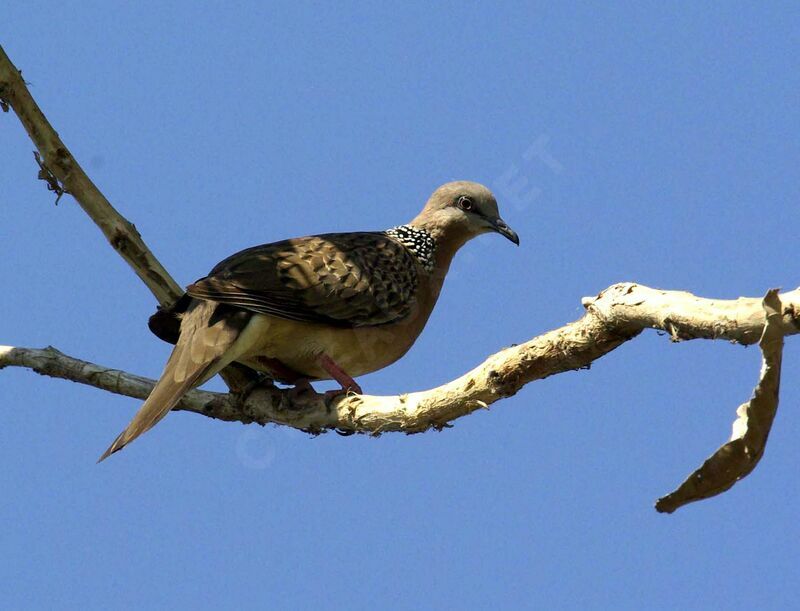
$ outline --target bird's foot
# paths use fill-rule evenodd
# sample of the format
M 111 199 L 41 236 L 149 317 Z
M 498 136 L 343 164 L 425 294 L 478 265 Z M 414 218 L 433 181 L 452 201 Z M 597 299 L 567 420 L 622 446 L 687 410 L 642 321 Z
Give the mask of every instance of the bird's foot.
M 294 386 L 288 389 L 287 393 L 290 401 L 294 402 L 296 400 L 310 396 L 319 396 L 319 393 L 312 386 L 309 379 L 305 378 L 300 378 L 294 381 Z
M 326 406 L 330 408 L 334 400 L 351 392 L 358 394 L 363 394 L 361 387 L 328 356 L 324 353 L 319 356 L 319 364 L 331 377 L 334 380 L 340 384 L 341 388 L 318 393 L 313 387 L 308 378 L 298 378 L 294 380 L 294 385 L 288 392 L 290 402 L 306 399 L 310 396 L 323 398 Z
M 363 394 L 362 388 L 327 355 L 323 353 L 319 357 L 319 363 L 331 376 L 334 380 L 340 384 L 341 389 L 333 391 L 327 391 L 327 393 L 335 393 L 334 397 L 351 391 L 356 394 Z
M 248 383 L 240 390 L 233 394 L 236 405 L 240 408 L 242 408 L 252 392 L 259 388 L 275 388 L 274 380 L 266 374 L 259 373 L 259 376 Z
M 287 391 L 291 403 L 298 401 L 307 400 L 310 398 L 322 398 L 327 408 L 330 408 L 334 400 L 350 392 L 361 394 L 362 391 L 358 385 L 354 383 L 355 387 L 342 388 L 325 391 L 321 393 L 316 391 L 311 384 L 309 380 L 304 378 L 295 381 L 295 385 Z
M 357 392 L 351 388 L 342 388 L 330 390 L 323 392 L 326 404 L 330 404 L 333 400 L 341 396 L 347 395 L 350 392 Z M 359 393 L 360 395 L 360 388 Z

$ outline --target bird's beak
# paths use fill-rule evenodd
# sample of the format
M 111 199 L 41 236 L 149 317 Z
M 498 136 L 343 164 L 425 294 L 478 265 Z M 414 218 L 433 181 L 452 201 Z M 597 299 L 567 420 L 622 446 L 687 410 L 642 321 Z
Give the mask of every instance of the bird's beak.
M 507 225 L 500 217 L 489 221 L 490 225 L 494 231 L 504 236 L 516 245 L 519 245 L 519 235 Z

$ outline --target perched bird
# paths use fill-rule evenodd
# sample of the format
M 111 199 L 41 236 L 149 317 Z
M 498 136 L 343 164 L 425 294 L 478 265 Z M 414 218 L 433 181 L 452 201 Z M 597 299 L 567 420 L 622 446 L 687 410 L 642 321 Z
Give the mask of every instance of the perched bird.
M 518 235 L 500 218 L 495 198 L 485 186 L 461 180 L 438 187 L 417 217 L 407 224 L 384 231 L 325 234 L 287 240 L 245 249 L 220 262 L 207 276 L 188 286 L 186 293 L 170 310 L 160 310 L 149 320 L 154 334 L 176 345 L 157 384 L 134 418 L 100 458 L 101 462 L 154 426 L 175 406 L 186 392 L 204 383 L 234 361 L 264 373 L 280 382 L 310 387 L 309 380 L 333 379 L 341 385 L 343 391 L 362 392 L 353 377 L 376 371 L 396 361 L 407 352 L 422 331 L 437 300 L 454 254 L 470 239 L 486 232 L 497 232 L 519 245 Z

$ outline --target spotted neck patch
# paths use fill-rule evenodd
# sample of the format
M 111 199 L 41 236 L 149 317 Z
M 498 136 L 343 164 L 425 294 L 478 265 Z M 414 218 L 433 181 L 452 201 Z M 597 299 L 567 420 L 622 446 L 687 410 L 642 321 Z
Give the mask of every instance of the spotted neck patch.
M 408 225 L 402 225 L 387 230 L 385 234 L 403 245 L 417 260 L 428 273 L 434 270 L 436 244 L 430 233 L 424 229 L 419 228 Z

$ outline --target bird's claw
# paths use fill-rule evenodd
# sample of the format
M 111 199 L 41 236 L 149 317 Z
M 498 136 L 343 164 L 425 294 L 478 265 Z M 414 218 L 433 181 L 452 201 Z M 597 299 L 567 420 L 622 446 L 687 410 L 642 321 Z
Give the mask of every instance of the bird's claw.
M 290 401 L 294 401 L 310 394 L 314 397 L 322 398 L 327 408 L 330 409 L 334 401 L 340 397 L 351 393 L 356 394 L 363 394 L 362 390 L 358 384 L 354 382 L 350 386 L 337 389 L 328 390 L 320 393 L 314 389 L 309 380 L 305 379 L 301 379 L 296 381 L 294 386 L 288 390 Z
M 251 381 L 240 390 L 233 394 L 235 402 L 240 408 L 243 407 L 252 392 L 259 388 L 275 388 L 274 380 L 265 374 L 260 374 L 259 377 Z

